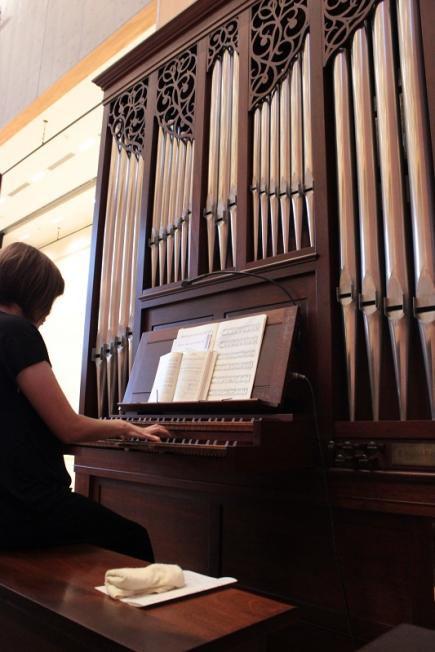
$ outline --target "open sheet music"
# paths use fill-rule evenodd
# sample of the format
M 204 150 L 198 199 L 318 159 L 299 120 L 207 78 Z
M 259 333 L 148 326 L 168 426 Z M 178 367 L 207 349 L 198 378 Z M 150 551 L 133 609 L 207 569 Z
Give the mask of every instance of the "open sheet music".
M 209 400 L 249 399 L 251 396 L 267 317 L 263 314 L 239 319 L 220 322 L 214 346 L 217 355 L 217 359 L 207 398 Z
M 211 324 L 206 324 L 190 328 L 180 329 L 174 342 L 170 353 L 161 356 L 149 400 L 151 402 L 248 399 L 251 397 L 267 316 L 263 314 Z

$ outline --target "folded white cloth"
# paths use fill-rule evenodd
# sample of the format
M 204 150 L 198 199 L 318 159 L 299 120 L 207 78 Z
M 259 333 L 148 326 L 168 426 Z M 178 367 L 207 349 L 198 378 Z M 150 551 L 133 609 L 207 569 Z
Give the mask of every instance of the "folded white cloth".
M 136 595 L 144 595 L 154 593 L 161 593 L 176 588 L 182 588 L 185 584 L 184 576 L 182 570 L 178 565 L 166 564 L 150 564 L 149 566 L 138 568 L 125 568 L 108 570 L 105 574 L 105 586 L 108 593 L 112 598 L 118 599 Z

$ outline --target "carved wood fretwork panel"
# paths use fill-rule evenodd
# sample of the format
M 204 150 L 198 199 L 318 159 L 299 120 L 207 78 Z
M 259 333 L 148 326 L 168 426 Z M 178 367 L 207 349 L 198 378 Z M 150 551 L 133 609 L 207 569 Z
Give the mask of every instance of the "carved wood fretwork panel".
M 192 138 L 194 114 L 197 59 L 196 46 L 183 52 L 177 57 L 173 59 L 159 70 L 158 81 L 157 110 L 159 124 L 165 131 L 169 131 L 179 138 Z
M 109 120 L 109 127 L 113 137 L 117 139 L 119 145 L 125 148 L 128 153 L 134 153 L 137 157 L 141 154 L 144 142 L 145 122 L 145 116 L 147 101 L 148 80 L 144 79 L 117 97 L 113 102 L 110 109 Z
M 374 6 L 380 0 L 325 0 L 324 5 L 324 62 L 325 66 L 331 56 L 348 38 L 355 29 L 363 22 Z
M 208 60 L 207 67 L 208 71 L 210 69 L 217 58 L 222 55 L 224 49 L 227 49 L 231 52 L 238 51 L 238 20 L 236 19 L 230 21 L 211 34 L 209 40 Z
M 286 0 L 263 0 L 253 6 L 251 14 L 250 88 L 250 108 L 252 108 L 266 96 L 270 94 L 277 84 L 285 75 L 289 67 L 290 62 L 302 47 L 304 36 L 308 28 L 307 5 L 306 0 L 295 0 L 291 3 Z

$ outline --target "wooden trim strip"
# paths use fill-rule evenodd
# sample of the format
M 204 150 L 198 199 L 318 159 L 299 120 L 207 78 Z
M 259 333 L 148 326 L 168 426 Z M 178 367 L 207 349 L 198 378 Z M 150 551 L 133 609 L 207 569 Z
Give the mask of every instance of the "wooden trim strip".
M 146 6 L 91 52 L 53 84 L 21 112 L 16 116 L 0 130 L 0 146 L 4 143 L 51 105 L 58 100 L 80 82 L 87 77 L 133 40 L 156 23 L 156 10 L 157 0 L 151 0 Z

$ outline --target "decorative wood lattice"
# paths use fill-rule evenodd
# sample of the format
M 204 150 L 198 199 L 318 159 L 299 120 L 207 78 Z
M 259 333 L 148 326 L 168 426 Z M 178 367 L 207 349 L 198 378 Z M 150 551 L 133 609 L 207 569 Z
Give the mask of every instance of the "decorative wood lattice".
M 134 153 L 137 157 L 141 154 L 144 143 L 145 121 L 145 116 L 147 100 L 148 80 L 146 79 L 137 83 L 132 87 L 117 97 L 112 103 L 109 116 L 109 127 L 113 136 L 121 146 L 125 148 L 128 153 Z
M 210 35 L 209 42 L 208 58 L 207 71 L 211 68 L 217 58 L 222 55 L 224 49 L 228 49 L 231 52 L 238 51 L 238 20 L 234 19 L 227 23 Z
M 324 7 L 324 66 L 331 56 L 348 38 L 351 34 L 364 20 L 371 11 L 374 6 L 379 0 L 325 0 Z
M 263 0 L 252 7 L 251 18 L 251 45 L 250 68 L 250 108 L 252 108 L 273 91 L 278 82 L 284 77 L 289 67 L 290 62 L 302 47 L 304 36 L 308 28 L 307 5 L 306 0 L 295 0 L 291 3 L 286 0 Z
M 157 108 L 159 124 L 164 130 L 169 131 L 178 138 L 193 138 L 193 127 L 197 60 L 196 47 L 185 51 L 161 68 L 159 72 L 158 83 Z

